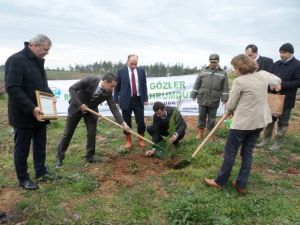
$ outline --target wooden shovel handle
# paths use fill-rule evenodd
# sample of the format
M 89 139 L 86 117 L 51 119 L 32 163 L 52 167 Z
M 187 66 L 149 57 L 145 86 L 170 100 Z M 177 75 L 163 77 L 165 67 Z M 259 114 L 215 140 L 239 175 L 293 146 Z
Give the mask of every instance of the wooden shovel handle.
M 117 126 L 122 129 L 123 129 L 123 126 L 108 118 L 102 115 L 101 114 L 94 111 L 87 107 L 86 110 L 87 111 L 101 118 L 102 118 L 107 121 Z M 157 145 L 155 143 L 142 136 L 135 132 L 131 130 L 128 130 L 130 131 L 126 131 L 142 139 L 148 143 L 153 145 Z
M 214 127 L 202 142 L 197 148 L 194 152 L 192 156 L 193 159 L 201 149 L 213 134 L 222 123 L 226 118 L 227 117 L 226 114 L 224 114 L 217 124 Z

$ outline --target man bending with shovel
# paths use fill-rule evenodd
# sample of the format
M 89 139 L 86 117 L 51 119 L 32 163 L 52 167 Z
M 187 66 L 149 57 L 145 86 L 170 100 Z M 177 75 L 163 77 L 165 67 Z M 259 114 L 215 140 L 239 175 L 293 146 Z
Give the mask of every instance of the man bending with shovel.
M 86 126 L 87 134 L 87 144 L 86 163 L 94 163 L 95 146 L 96 126 L 98 117 L 95 115 L 87 112 L 87 107 L 94 111 L 98 112 L 98 105 L 106 100 L 109 107 L 113 115 L 119 124 L 121 124 L 125 131 L 129 131 L 130 129 L 124 121 L 116 106 L 115 102 L 113 100 L 112 93 L 117 84 L 117 81 L 115 75 L 109 73 L 101 77 L 88 77 L 84 78 L 71 86 L 69 90 L 71 97 L 66 124 L 63 136 L 58 145 L 57 150 L 57 156 L 56 167 L 59 168 L 63 166 L 63 160 L 68 147 L 75 130 L 81 118 L 83 118 Z

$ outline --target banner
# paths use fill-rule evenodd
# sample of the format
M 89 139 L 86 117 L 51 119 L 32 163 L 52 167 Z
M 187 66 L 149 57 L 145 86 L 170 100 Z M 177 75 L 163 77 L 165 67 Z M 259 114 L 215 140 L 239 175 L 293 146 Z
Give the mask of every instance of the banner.
M 147 77 L 148 99 L 148 103 L 145 107 L 145 116 L 152 116 L 154 112 L 153 113 L 152 107 L 155 101 L 159 101 L 163 102 L 167 106 L 172 106 L 177 107 L 183 115 L 198 115 L 198 106 L 197 101 L 193 101 L 190 96 L 192 89 L 198 75 L 181 75 L 183 76 L 159 77 Z M 57 112 L 59 116 L 66 116 L 70 98 L 68 88 L 79 80 L 49 80 L 49 85 L 51 89 L 55 95 L 57 99 Z M 106 102 L 99 105 L 99 111 L 102 115 L 107 116 L 112 116 L 112 115 Z M 221 103 L 217 113 L 219 115 L 223 115 L 224 111 L 224 107 Z

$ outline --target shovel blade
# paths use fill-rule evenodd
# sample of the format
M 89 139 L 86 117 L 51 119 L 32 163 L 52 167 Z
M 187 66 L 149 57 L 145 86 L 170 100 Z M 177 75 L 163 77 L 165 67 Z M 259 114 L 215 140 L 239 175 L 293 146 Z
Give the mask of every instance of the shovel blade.
M 192 162 L 188 160 L 183 160 L 181 161 L 175 165 L 174 164 L 173 169 L 182 169 L 189 166 Z

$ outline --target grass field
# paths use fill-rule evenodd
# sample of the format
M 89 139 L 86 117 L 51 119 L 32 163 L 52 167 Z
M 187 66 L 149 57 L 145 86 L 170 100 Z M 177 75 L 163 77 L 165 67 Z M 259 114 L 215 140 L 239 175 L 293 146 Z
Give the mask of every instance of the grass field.
M 0 138 L 0 208 L 8 213 L 8 224 L 73 224 L 154 225 L 245 224 L 300 224 L 300 143 L 299 124 L 300 108 L 299 103 L 293 115 L 291 129 L 287 136 L 284 149 L 278 153 L 274 153 L 263 150 L 255 150 L 252 171 L 249 182 L 248 195 L 240 196 L 229 184 L 220 190 L 206 187 L 203 181 L 203 177 L 214 177 L 222 161 L 222 153 L 227 133 L 223 125 L 217 132 L 217 140 L 212 143 L 208 143 L 198 155 L 192 165 L 182 170 L 174 170 L 169 167 L 170 162 L 143 156 L 143 150 L 135 146 L 131 152 L 123 156 L 118 153 L 123 142 L 123 136 L 122 131 L 103 121 L 99 121 L 97 132 L 96 158 L 101 161 L 93 165 L 86 165 L 84 159 L 85 152 L 86 134 L 84 124 L 80 123 L 75 133 L 67 153 L 64 166 L 61 170 L 54 169 L 56 145 L 63 131 L 65 119 L 61 118 L 54 122 L 48 127 L 47 164 L 50 172 L 63 177 L 60 180 L 46 183 L 40 183 L 40 189 L 32 192 L 20 189 L 16 180 L 13 162 L 13 137 L 7 121 L 7 96 L 1 96 L 0 101 L 0 119 L 1 123 Z M 200 143 L 194 139 L 195 131 L 195 118 L 189 117 L 187 134 L 178 152 L 177 160 L 188 158 Z M 232 180 L 237 175 L 240 160 L 238 156 L 232 175 Z M 29 156 L 29 173 L 34 176 L 32 156 Z M 148 117 L 147 123 L 151 122 Z

